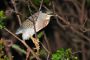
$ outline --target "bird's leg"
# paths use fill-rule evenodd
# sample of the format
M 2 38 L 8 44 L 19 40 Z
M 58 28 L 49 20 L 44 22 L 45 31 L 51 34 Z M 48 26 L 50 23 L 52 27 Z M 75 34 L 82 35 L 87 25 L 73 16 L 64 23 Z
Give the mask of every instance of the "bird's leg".
M 37 49 L 37 53 L 38 53 L 40 48 L 39 43 L 39 39 L 35 38 L 32 36 L 30 36 L 30 37 L 32 41 L 35 45 L 36 48 L 34 49 Z

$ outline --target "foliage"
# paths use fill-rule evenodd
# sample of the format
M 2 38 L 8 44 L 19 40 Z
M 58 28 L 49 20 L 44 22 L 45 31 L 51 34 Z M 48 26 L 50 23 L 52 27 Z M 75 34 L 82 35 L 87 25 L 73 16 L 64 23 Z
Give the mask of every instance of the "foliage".
M 0 60 L 9 60 L 8 56 L 7 56 L 3 50 L 4 50 L 4 40 L 1 39 L 0 42 Z
M 38 34 L 38 38 L 41 38 L 43 34 L 43 32 L 41 32 Z
M 62 48 L 56 51 L 56 52 L 52 54 L 52 58 L 50 59 L 55 60 L 78 60 L 78 58 L 76 56 L 72 55 L 71 49 L 66 49 L 66 50 Z
M 5 16 L 3 11 L 0 11 L 0 29 L 4 28 L 5 27 L 4 24 L 5 26 L 4 21 L 6 17 L 7 16 Z

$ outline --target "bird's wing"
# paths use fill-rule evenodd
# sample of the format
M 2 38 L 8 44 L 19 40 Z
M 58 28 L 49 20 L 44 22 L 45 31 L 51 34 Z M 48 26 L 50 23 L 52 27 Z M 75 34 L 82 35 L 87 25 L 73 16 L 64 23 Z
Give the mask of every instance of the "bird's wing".
M 38 12 L 36 13 L 31 16 L 26 20 L 23 22 L 21 26 L 26 28 L 30 28 L 33 27 L 33 21 L 35 21 L 35 23 L 38 17 L 39 12 Z
M 37 21 L 35 25 L 36 29 L 36 32 L 40 31 L 42 29 L 48 25 L 49 24 L 49 20 L 44 20 L 40 21 Z

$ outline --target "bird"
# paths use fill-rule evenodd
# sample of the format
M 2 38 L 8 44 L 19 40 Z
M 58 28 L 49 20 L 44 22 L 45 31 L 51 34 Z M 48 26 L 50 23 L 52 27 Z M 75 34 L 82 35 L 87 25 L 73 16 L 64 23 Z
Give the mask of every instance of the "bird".
M 25 20 L 20 27 L 16 30 L 16 34 L 19 35 L 17 34 L 22 34 L 22 39 L 25 40 L 29 40 L 30 36 L 33 36 L 35 34 L 35 30 L 36 28 L 36 32 L 38 32 L 44 28 L 49 24 L 51 16 L 52 16 L 52 12 L 50 11 L 48 11 L 44 12 L 40 11 L 35 13 L 29 17 L 27 17 L 29 18 Z M 35 24 L 33 22 L 34 20 Z M 34 28 L 35 25 L 35 29 Z

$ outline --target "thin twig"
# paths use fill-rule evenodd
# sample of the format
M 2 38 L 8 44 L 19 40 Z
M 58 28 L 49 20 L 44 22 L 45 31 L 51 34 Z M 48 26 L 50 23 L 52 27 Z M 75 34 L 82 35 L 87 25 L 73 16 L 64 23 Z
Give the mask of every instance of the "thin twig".
M 11 0 L 12 3 L 14 8 L 15 12 L 18 13 L 18 11 L 16 7 L 15 0 Z M 21 22 L 20 16 L 17 14 L 16 15 L 18 19 L 18 20 L 20 27 L 22 23 Z
M 26 58 L 26 60 L 28 60 L 30 55 L 30 51 L 31 50 L 27 49 Z
M 38 11 L 37 7 L 35 5 L 32 1 L 33 0 L 29 0 L 32 6 L 33 7 L 37 10 L 35 11 Z
M 90 42 L 90 39 L 84 35 L 80 32 L 78 31 L 74 28 L 72 27 L 74 26 L 70 26 L 70 29 L 74 32 L 80 36 L 84 38 Z M 56 13 L 55 13 L 59 19 L 63 21 L 66 25 L 70 25 L 70 22 L 65 19 L 65 18 L 60 16 Z
M 37 40 L 39 40 L 37 36 L 36 29 L 38 27 L 35 26 L 36 22 L 35 21 L 37 21 L 39 15 L 38 13 L 37 17 L 34 17 L 32 15 L 33 21 L 34 28 L 35 34 L 36 41 Z M 42 0 L 39 8 L 39 13 L 41 8 L 42 7 L 43 1 L 44 0 Z M 28 2 L 28 6 L 30 14 L 33 15 L 31 13 L 31 9 L 29 4 Z M 34 18 L 35 18 L 37 19 L 35 20 Z
M 88 37 L 84 35 L 80 32 L 74 28 L 73 27 L 73 26 L 68 27 L 74 32 L 80 36 L 84 38 L 90 42 L 90 38 L 88 38 Z M 59 19 L 63 21 L 65 24 L 69 25 L 71 24 L 62 17 L 58 15 Z
M 87 60 L 86 57 L 85 52 L 86 54 L 85 46 L 84 48 L 85 44 L 82 40 L 81 42 L 81 46 L 82 54 L 82 60 Z
M 41 3 L 39 9 L 39 13 L 41 8 L 42 7 L 43 1 L 44 0 L 41 0 Z
M 33 17 L 31 11 L 30 4 L 28 2 L 29 13 L 31 14 L 33 22 L 35 34 L 36 39 L 37 38 L 36 27 L 35 26 L 35 22 L 37 19 L 36 20 L 34 19 L 35 17 Z M 38 15 L 37 17 L 38 19 Z
M 80 5 L 77 0 L 64 0 L 67 2 L 68 1 L 73 3 L 73 4 L 76 8 L 78 13 L 80 13 L 81 9 L 80 11 L 80 6 L 78 5 Z
M 73 55 L 78 53 L 82 53 L 82 51 L 77 51 L 72 53 Z
M 84 9 L 85 5 L 85 0 L 83 0 L 81 6 L 80 15 L 79 13 L 80 18 L 79 16 L 80 20 L 80 24 L 83 24 L 85 19 L 85 7 Z
M 47 60 L 48 60 L 51 53 L 43 44 L 43 43 L 40 42 L 40 43 L 45 50 L 48 54 L 47 56 Z
M 32 36 L 30 37 L 33 43 L 34 43 L 37 50 L 38 53 L 39 51 L 39 40 L 37 36 L 36 29 L 36 25 L 35 27 L 36 22 L 34 22 L 38 19 L 35 20 L 35 18 L 38 18 L 38 16 L 36 17 L 31 16 L 32 18 L 32 22 L 34 27 L 35 37 L 36 38 L 35 40 Z M 33 15 L 31 13 L 31 9 L 29 4 L 28 2 L 28 6 L 30 14 Z
M 9 60 L 13 60 L 13 57 L 10 51 L 10 47 L 8 43 L 10 43 L 11 46 L 11 43 L 9 41 L 5 40 L 4 47 L 5 45 L 5 50 L 9 58 Z M 2 39 L 3 39 L 3 38 L 2 37 Z
M 44 38 L 46 42 L 48 49 L 46 48 L 45 51 L 47 49 L 48 55 L 47 56 L 47 60 L 49 60 L 49 59 L 51 52 L 50 45 L 47 38 L 45 33 L 43 31 L 44 37 Z M 48 50 L 49 48 L 49 52 Z M 43 46 L 44 48 L 44 45 Z
M 50 54 L 50 50 L 49 52 L 48 50 L 40 41 L 40 43 L 46 51 L 49 55 Z
M 51 51 L 50 46 L 50 45 L 47 38 L 45 33 L 43 31 L 45 41 L 46 41 L 47 46 L 49 50 L 50 51 Z
M 37 21 L 38 16 L 40 15 L 38 14 L 37 18 L 36 19 L 36 20 L 34 20 L 34 17 L 32 15 L 33 21 L 34 28 L 35 34 L 36 39 L 37 37 L 36 29 L 35 25 L 35 21 L 36 21 Z M 39 12 L 40 12 L 41 6 L 42 8 L 43 1 L 44 0 L 42 0 L 39 8 Z M 33 15 L 31 13 L 30 4 L 28 2 L 28 6 L 30 14 Z

